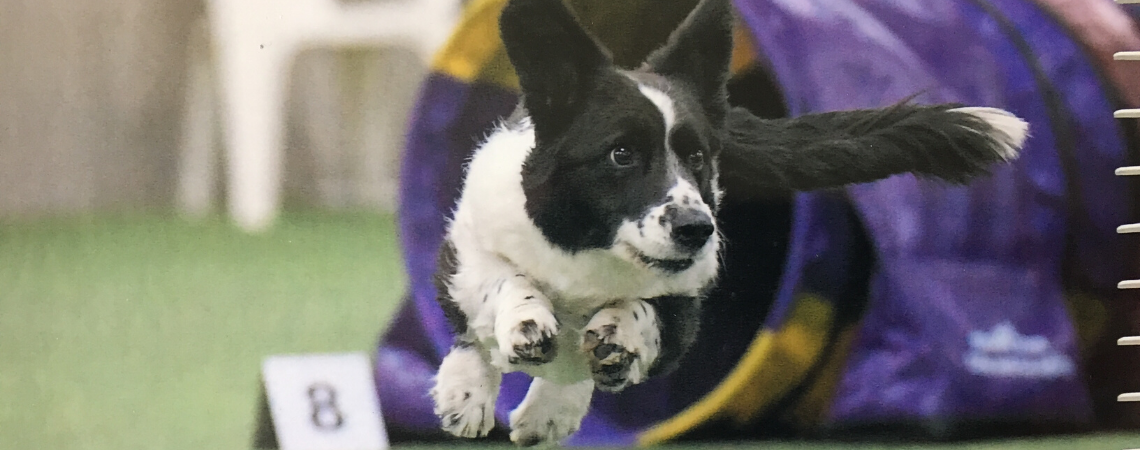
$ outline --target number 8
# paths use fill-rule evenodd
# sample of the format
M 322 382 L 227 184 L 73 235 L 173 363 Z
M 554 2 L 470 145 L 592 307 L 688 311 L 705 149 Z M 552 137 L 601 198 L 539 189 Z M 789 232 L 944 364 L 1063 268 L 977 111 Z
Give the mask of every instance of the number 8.
M 325 431 L 332 431 L 342 427 L 344 420 L 342 414 L 338 408 L 336 401 L 336 390 L 330 385 L 318 382 L 311 385 L 308 390 L 308 394 L 313 410 L 311 416 L 312 423 L 319 429 Z

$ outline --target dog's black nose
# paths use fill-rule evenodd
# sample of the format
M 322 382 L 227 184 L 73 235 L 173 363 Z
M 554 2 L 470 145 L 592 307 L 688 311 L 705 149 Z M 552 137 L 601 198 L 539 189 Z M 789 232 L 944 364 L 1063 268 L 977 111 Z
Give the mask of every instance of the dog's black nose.
M 671 208 L 666 211 L 666 217 L 672 226 L 671 237 L 677 245 L 689 250 L 696 250 L 703 247 L 715 230 L 711 217 L 703 211 L 689 208 Z

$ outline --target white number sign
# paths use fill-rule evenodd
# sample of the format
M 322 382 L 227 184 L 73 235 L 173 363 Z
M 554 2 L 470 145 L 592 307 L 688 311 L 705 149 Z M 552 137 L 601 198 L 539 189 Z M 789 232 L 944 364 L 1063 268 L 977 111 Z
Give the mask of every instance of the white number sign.
M 387 436 L 383 424 L 375 388 L 370 358 L 364 353 L 328 354 L 273 356 L 264 361 L 262 370 L 268 404 L 277 440 L 281 450 L 384 450 L 388 448 Z

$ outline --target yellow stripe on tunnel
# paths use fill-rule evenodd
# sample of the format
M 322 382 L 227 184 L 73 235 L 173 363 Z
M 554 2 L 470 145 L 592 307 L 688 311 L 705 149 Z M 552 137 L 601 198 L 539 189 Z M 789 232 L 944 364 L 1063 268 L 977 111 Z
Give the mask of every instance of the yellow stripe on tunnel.
M 805 295 L 798 298 L 785 326 L 778 331 L 762 330 L 737 365 L 721 384 L 699 401 L 677 415 L 649 429 L 638 437 L 638 444 L 644 446 L 659 444 L 676 438 L 688 431 L 718 418 L 728 418 L 741 425 L 753 419 L 800 382 L 825 347 L 834 314 L 830 303 L 812 295 Z
M 468 83 L 481 79 L 489 67 L 495 66 L 492 62 L 499 58 L 505 60 L 505 51 L 501 42 L 498 26 L 499 15 L 508 0 L 474 0 L 465 10 L 460 23 L 441 51 L 436 55 L 432 64 L 432 71 L 446 74 Z M 512 69 L 508 71 L 512 80 L 485 80 L 498 82 L 508 87 L 517 87 L 518 82 Z

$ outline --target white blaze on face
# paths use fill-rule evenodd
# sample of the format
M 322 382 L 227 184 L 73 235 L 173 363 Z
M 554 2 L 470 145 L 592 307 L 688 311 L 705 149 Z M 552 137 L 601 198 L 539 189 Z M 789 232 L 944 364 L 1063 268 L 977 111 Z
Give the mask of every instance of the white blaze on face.
M 673 101 L 667 94 L 658 89 L 644 85 L 639 85 L 640 92 L 652 102 L 660 111 L 663 117 L 665 125 L 665 141 L 667 149 L 669 148 L 669 136 L 676 121 L 676 113 Z
M 676 111 L 673 100 L 664 92 L 656 88 L 639 84 L 639 90 L 646 97 L 659 109 L 664 119 L 666 131 L 665 140 L 666 145 L 669 171 L 671 175 L 676 176 L 680 169 L 680 164 L 671 146 L 669 137 L 676 122 Z M 716 202 L 719 204 L 724 194 L 719 185 L 718 180 L 714 177 L 711 182 Z M 714 166 L 717 163 L 713 161 Z
M 672 185 L 660 204 L 649 209 L 643 216 L 636 220 L 625 220 L 619 228 L 615 241 L 615 250 L 627 258 L 639 260 L 643 257 L 661 260 L 699 259 L 715 255 L 719 239 L 715 236 L 700 250 L 694 254 L 677 246 L 672 238 L 672 224 L 666 220 L 666 210 L 671 209 L 696 209 L 712 216 L 711 208 L 703 201 L 699 191 L 691 182 L 681 175 L 681 164 L 669 145 L 669 136 L 676 122 L 676 112 L 673 100 L 661 90 L 640 84 L 639 91 L 658 108 L 662 115 L 665 127 L 665 135 L 667 175 L 672 181 Z

